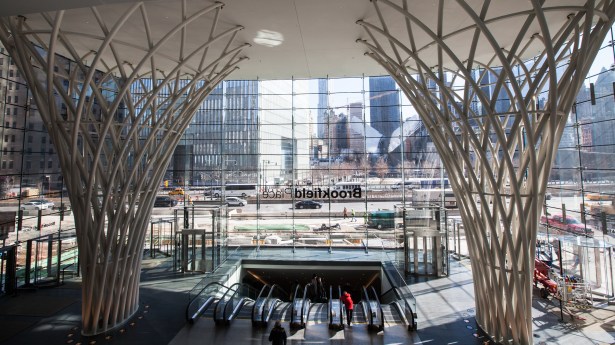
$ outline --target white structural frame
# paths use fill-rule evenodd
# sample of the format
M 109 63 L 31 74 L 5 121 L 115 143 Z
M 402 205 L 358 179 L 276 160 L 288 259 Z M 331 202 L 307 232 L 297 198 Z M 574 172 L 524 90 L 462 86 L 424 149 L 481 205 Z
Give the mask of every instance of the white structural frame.
M 105 12 L 96 7 L 90 7 L 90 24 L 100 29 L 96 35 L 63 29 L 65 11 L 37 14 L 43 17 L 48 25 L 44 28 L 30 28 L 27 18 L 20 16 L 0 18 L 0 39 L 22 72 L 32 91 L 32 96 L 58 153 L 63 176 L 74 212 L 82 277 L 82 335 L 93 335 L 103 333 L 123 325 L 139 310 L 139 284 L 143 245 L 155 197 L 175 148 L 204 98 L 246 58 L 241 56 L 242 50 L 249 45 L 233 43 L 241 26 L 220 30 L 217 23 L 223 3 L 192 3 L 182 0 L 175 8 L 179 13 L 177 20 L 166 33 L 157 32 L 150 23 L 158 19 L 149 17 L 148 2 L 129 4 L 123 13 L 105 18 Z M 120 40 L 120 33 L 136 22 L 142 24 L 143 45 L 137 46 Z M 189 45 L 186 38 L 192 24 L 205 16 L 214 17 L 207 33 L 199 26 L 200 43 Z M 83 40 L 98 42 L 98 50 L 79 54 L 77 44 Z M 142 52 L 139 61 L 126 61 L 124 48 Z M 174 57 L 159 52 L 169 43 L 179 47 Z M 161 62 L 177 66 L 171 70 L 161 71 L 156 65 Z
M 615 13 L 615 0 L 587 1 L 583 6 L 548 6 L 546 1 L 530 0 L 530 10 L 493 17 L 489 15 L 493 1 L 485 1 L 474 8 L 465 0 L 439 1 L 434 9 L 437 23 L 430 25 L 414 15 L 406 0 L 371 0 L 378 16 L 370 22 L 360 20 L 356 23 L 363 27 L 370 39 L 357 41 L 367 49 L 367 54 L 388 71 L 412 103 L 430 133 L 444 164 L 457 199 L 467 237 L 472 266 L 478 325 L 497 342 L 519 344 L 533 343 L 531 307 L 536 234 L 549 174 L 557 148 L 577 93 L 613 21 Z M 507 45 L 497 40 L 493 30 L 512 17 L 520 18 L 520 26 L 508 28 L 518 36 Z M 443 33 L 445 6 L 448 13 L 465 17 L 470 24 L 451 33 Z M 468 56 L 457 56 L 449 45 L 458 43 L 455 38 L 470 33 Z M 475 55 L 478 45 L 487 43 L 494 51 L 489 63 L 480 63 Z M 567 20 L 556 30 L 548 26 L 545 14 L 558 13 Z M 542 49 L 534 59 L 528 61 L 523 59 L 529 46 L 540 42 Z M 395 35 L 387 28 L 392 25 L 406 25 L 405 35 Z M 434 48 L 436 44 L 438 60 L 434 61 L 421 56 L 426 51 Z M 431 39 L 430 45 L 418 46 L 416 38 L 427 34 Z M 510 102 L 504 110 L 497 107 L 502 93 Z M 451 11 L 451 4 L 457 6 L 457 11 Z M 530 31 L 532 26 L 540 32 Z

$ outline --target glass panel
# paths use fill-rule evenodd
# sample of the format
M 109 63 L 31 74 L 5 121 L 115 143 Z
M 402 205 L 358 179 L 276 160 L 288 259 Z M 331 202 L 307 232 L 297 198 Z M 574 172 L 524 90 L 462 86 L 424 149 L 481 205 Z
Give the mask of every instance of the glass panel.
M 184 225 L 183 215 L 173 219 L 174 208 L 195 205 L 197 211 L 189 214 L 188 227 L 207 231 L 197 250 L 203 249 L 209 270 L 222 263 L 232 249 L 243 245 L 265 250 L 272 247 L 302 248 L 325 247 L 399 252 L 405 244 L 400 210 L 422 201 L 455 208 L 454 196 L 447 193 L 447 176 L 435 148 L 414 108 L 389 76 L 368 77 L 257 81 L 228 80 L 218 85 L 197 110 L 168 167 L 157 195 L 168 198 L 172 206 L 154 208 L 152 215 L 154 237 L 146 239 L 145 246 L 160 252 L 170 252 L 162 224 L 172 223 L 176 230 Z M 549 180 L 539 238 L 550 244 L 555 238 L 592 239 L 604 244 L 615 230 L 615 156 L 614 54 L 612 38 L 609 34 L 578 94 L 556 154 Z M 36 254 L 46 250 L 37 238 L 51 234 L 57 236 L 74 233 L 74 222 L 53 139 L 48 133 L 28 88 L 7 55 L 0 55 L 0 115 L 0 198 L 4 212 L 15 212 L 8 217 L 18 230 L 5 234 L 5 244 L 34 240 L 41 249 L 28 254 L 20 248 L 17 265 L 24 267 L 27 254 L 38 265 Z M 448 248 L 459 256 L 468 256 L 464 230 L 458 218 L 451 214 L 446 224 L 448 231 Z M 596 285 L 611 268 L 604 264 L 598 266 L 596 256 L 589 246 L 579 245 L 592 269 L 585 272 Z M 57 75 L 63 76 L 75 71 L 75 63 L 58 56 Z M 580 224 L 576 229 L 566 220 L 561 227 L 551 224 L 551 219 L 563 216 Z M 562 253 L 563 263 L 570 272 L 579 273 L 573 262 Z M 151 82 L 145 81 L 131 91 L 138 98 Z M 60 116 L 67 118 L 69 107 L 59 102 L 57 111 Z M 504 109 L 509 102 L 503 93 L 498 98 L 496 107 Z M 102 93 L 111 101 L 116 95 L 110 84 Z M 210 209 L 222 206 L 219 210 L 199 213 L 199 207 Z M 421 238 L 417 243 L 415 250 L 425 250 Z M 121 106 L 116 116 L 123 120 L 124 110 Z M 491 82 L 486 75 L 481 81 L 488 87 Z M 572 253 L 572 244 L 565 244 L 566 250 Z M 612 294 L 605 283 L 603 292 Z

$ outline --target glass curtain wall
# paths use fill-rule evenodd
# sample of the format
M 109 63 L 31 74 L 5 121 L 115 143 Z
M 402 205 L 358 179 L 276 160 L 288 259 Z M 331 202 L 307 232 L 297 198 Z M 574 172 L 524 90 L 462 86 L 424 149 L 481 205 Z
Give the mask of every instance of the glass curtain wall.
M 177 158 L 171 164 L 164 185 L 171 193 L 177 188 L 182 188 L 194 204 L 229 204 L 229 245 L 280 246 L 298 247 L 325 246 L 396 248 L 401 247 L 401 236 L 398 232 L 404 200 L 410 202 L 412 192 L 423 190 L 423 202 L 439 202 L 438 196 L 449 186 L 437 154 L 416 114 L 390 77 L 359 77 L 355 78 L 310 80 L 300 79 L 260 81 L 224 81 L 202 105 L 176 153 Z
M 447 175 L 432 142 L 410 103 L 388 76 L 350 78 L 226 81 L 220 84 L 204 102 L 177 148 L 159 192 L 178 201 L 178 205 L 229 205 L 226 243 L 231 246 L 307 248 L 316 246 L 354 248 L 365 250 L 402 248 L 402 238 L 398 225 L 402 222 L 400 209 L 419 203 L 446 203 Z M 599 291 L 613 295 L 612 262 L 615 222 L 615 63 L 612 34 L 605 42 L 584 85 L 581 89 L 560 144 L 550 178 L 539 239 L 546 252 L 552 253 L 562 241 L 561 260 L 567 274 L 584 276 Z M 29 90 L 9 56 L 0 47 L 0 155 L 0 205 L 3 221 L 1 237 L 6 245 L 52 233 L 71 232 L 73 224 L 68 204 L 54 147 L 29 96 Z M 454 249 L 464 254 L 463 231 L 456 228 Z M 171 216 L 174 211 L 161 208 L 154 214 Z M 446 205 L 452 217 L 456 209 L 453 201 Z M 36 206 L 42 198 L 51 202 L 48 207 Z M 504 108 L 508 101 L 502 97 L 501 103 Z M 481 81 L 487 88 L 490 80 Z

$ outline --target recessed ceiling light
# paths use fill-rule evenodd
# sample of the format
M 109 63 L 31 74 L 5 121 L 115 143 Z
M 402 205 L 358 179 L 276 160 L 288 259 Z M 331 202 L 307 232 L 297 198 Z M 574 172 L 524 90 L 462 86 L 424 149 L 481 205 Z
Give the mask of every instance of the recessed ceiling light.
M 281 33 L 269 30 L 260 30 L 256 33 L 256 37 L 253 39 L 254 43 L 265 46 L 270 47 L 274 47 L 282 44 L 284 39 Z

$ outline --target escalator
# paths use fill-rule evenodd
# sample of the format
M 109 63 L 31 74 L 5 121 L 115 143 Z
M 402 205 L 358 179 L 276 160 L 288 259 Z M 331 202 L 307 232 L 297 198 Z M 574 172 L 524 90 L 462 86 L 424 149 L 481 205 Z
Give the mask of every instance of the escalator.
M 233 319 L 247 319 L 252 321 L 253 326 L 266 326 L 271 319 L 290 321 L 291 309 L 291 303 L 283 300 L 288 298 L 288 293 L 278 285 L 264 285 L 259 292 L 250 285 L 243 283 L 236 283 L 229 287 L 216 282 L 212 282 L 204 287 L 195 297 L 190 300 L 186 309 L 186 319 L 188 323 L 192 324 L 201 317 L 213 318 L 217 325 L 228 325 Z
M 200 316 L 206 315 L 207 311 L 213 312 L 213 309 L 209 309 L 211 305 L 215 304 L 223 296 L 229 291 L 229 287 L 217 282 L 212 282 L 207 285 L 201 290 L 197 294 L 195 297 L 190 300 L 186 309 L 186 319 L 189 324 L 193 324 Z
M 375 290 L 373 286 L 367 288 L 362 286 L 362 296 L 360 304 L 362 308 L 362 313 L 366 321 L 367 321 L 368 329 L 380 331 L 384 330 L 384 324 L 383 311 L 379 299 L 378 295 Z
M 290 312 L 290 328 L 304 328 L 307 320 L 309 310 L 311 305 L 311 301 L 309 297 L 309 291 L 312 285 L 307 283 L 302 290 L 301 285 L 296 285 L 294 288 L 291 307 Z
M 388 327 L 394 324 L 401 324 L 406 325 L 408 331 L 415 331 L 417 328 L 417 321 L 416 306 L 412 305 L 409 301 L 413 300 L 413 298 L 409 298 L 411 294 L 409 291 L 405 292 L 403 288 L 393 287 L 381 296 L 382 308 L 386 325 Z
M 308 315 L 308 319 L 306 324 L 328 324 L 329 320 L 329 309 L 327 303 L 312 303 L 309 310 Z
M 311 284 L 295 286 L 291 295 L 278 285 L 264 285 L 259 291 L 244 282 L 227 287 L 219 283 L 211 283 L 206 286 L 190 302 L 186 310 L 186 319 L 191 324 L 201 317 L 212 318 L 217 325 L 229 325 L 233 319 L 251 320 L 253 327 L 266 327 L 273 320 L 280 320 L 284 323 L 288 322 L 291 328 L 300 328 L 298 336 L 306 340 L 343 339 L 346 332 L 338 332 L 345 328 L 346 320 L 345 307 L 341 300 L 342 290 L 340 286 L 330 286 L 325 303 L 312 303 L 310 296 Z M 374 286 L 361 288 L 361 300 L 354 305 L 353 326 L 365 325 L 365 332 L 373 331 L 377 332 L 396 329 L 396 332 L 412 331 L 416 330 L 416 306 L 411 303 L 401 288 L 392 288 L 379 297 Z M 358 336 L 358 328 L 353 333 Z M 291 302 L 287 300 L 292 296 Z
M 329 294 L 328 308 L 329 324 L 329 329 L 343 329 L 346 321 L 346 315 L 345 308 L 344 304 L 341 299 L 342 295 L 342 290 L 340 286 L 337 286 L 337 289 L 330 285 Z
M 239 315 L 245 315 L 246 311 L 254 304 L 254 288 L 247 284 L 243 283 L 235 283 L 227 291 L 217 302 L 214 309 L 213 318 L 217 325 L 227 325 Z
M 252 308 L 251 316 L 253 326 L 267 326 L 267 325 L 279 304 L 283 303 L 288 304 L 285 300 L 289 296 L 288 292 L 276 284 L 271 285 L 265 284 L 262 288 Z

